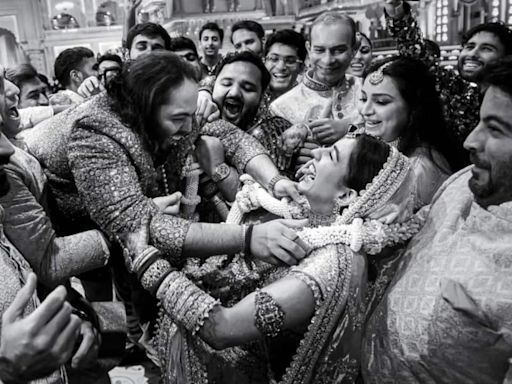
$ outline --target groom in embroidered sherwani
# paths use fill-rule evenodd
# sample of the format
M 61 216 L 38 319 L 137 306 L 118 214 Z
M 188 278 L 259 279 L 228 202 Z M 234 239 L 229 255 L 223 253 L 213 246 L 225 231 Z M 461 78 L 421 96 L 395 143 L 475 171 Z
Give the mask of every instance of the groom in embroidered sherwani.
M 441 187 L 433 201 L 424 228 L 411 240 L 401 260 L 396 274 L 383 299 L 370 316 L 363 345 L 363 373 L 366 383 L 502 383 L 509 367 L 508 359 L 512 357 L 512 88 L 512 57 L 488 71 L 487 81 L 489 85 L 480 110 L 480 122 L 465 141 L 464 146 L 470 153 L 472 165 L 455 174 Z
M 333 12 L 327 12 L 318 17 L 312 25 L 310 39 L 307 44 L 311 69 L 305 73 L 303 81 L 298 85 L 274 101 L 271 105 L 271 112 L 275 115 L 284 118 L 293 124 L 312 121 L 309 125 L 313 133 L 313 137 L 317 144 L 330 145 L 345 135 L 349 126 L 358 116 L 356 105 L 360 86 L 360 80 L 345 73 L 356 51 L 356 27 L 354 22 L 350 17 Z

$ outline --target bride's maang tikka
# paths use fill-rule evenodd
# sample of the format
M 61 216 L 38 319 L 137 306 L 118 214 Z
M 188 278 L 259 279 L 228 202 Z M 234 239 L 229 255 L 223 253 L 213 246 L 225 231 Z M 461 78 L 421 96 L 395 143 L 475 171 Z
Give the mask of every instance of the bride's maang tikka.
M 375 71 L 371 73 L 368 77 L 370 84 L 374 85 L 378 85 L 383 81 L 384 77 L 384 72 L 383 74 L 384 69 L 391 65 L 394 61 L 390 61 L 382 65 Z

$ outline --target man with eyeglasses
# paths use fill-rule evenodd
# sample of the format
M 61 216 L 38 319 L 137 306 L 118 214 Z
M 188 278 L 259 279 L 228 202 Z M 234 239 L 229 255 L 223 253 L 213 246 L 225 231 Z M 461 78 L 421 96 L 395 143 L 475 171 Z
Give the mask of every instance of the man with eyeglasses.
M 307 52 L 304 38 L 301 34 L 289 29 L 285 29 L 276 32 L 269 37 L 265 45 L 265 65 L 271 76 L 270 83 L 263 96 L 258 115 L 259 121 L 267 117 L 271 102 L 297 85 L 297 78 L 302 73 Z
M 118 55 L 114 54 L 106 53 L 98 58 L 98 77 L 101 82 L 103 86 L 106 86 L 115 76 L 121 72 L 122 68 L 122 60 Z
M 319 145 L 330 145 L 345 135 L 350 125 L 358 115 L 357 110 L 357 98 L 360 82 L 353 76 L 345 74 L 356 51 L 356 24 L 350 17 L 334 12 L 326 12 L 317 18 L 312 26 L 309 41 L 305 43 L 309 53 L 311 68 L 305 75 L 301 83 L 274 101 L 270 108 L 273 115 L 281 117 L 293 124 L 302 123 L 307 123 L 312 133 L 311 142 L 306 142 L 299 153 L 298 163 L 303 163 L 311 158 L 311 150 Z

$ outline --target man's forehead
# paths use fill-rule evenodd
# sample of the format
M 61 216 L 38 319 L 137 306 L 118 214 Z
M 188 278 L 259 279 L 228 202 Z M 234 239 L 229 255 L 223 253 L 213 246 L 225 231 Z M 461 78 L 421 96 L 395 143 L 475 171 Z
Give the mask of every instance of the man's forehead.
M 237 61 L 232 63 L 226 64 L 219 73 L 219 77 L 225 78 L 226 77 L 232 77 L 238 79 L 249 80 L 255 83 L 259 82 L 261 77 L 261 72 L 259 68 L 254 64 L 250 62 L 246 61 Z
M 340 21 L 339 22 L 327 24 L 322 23 L 314 26 L 311 32 L 311 45 L 316 46 L 330 46 L 351 45 L 354 38 L 354 33 L 349 25 Z
M 481 119 L 493 119 L 498 120 L 508 126 L 512 133 L 512 95 L 495 86 L 490 86 L 485 93 L 480 112 Z
M 495 34 L 489 31 L 481 31 L 476 33 L 468 40 L 466 44 L 472 42 L 472 43 L 487 44 L 499 47 L 502 47 L 502 43 L 499 37 Z
M 39 77 L 36 77 L 29 79 L 24 82 L 21 84 L 21 88 L 29 87 L 32 89 L 38 88 L 40 89 L 44 89 L 46 86 L 47 85 L 38 78 Z
M 142 34 L 140 34 L 136 36 L 135 37 L 132 44 L 135 44 L 140 42 L 155 43 L 160 43 L 163 47 L 164 45 L 164 41 L 162 37 L 160 36 L 150 36 Z
M 206 36 L 215 36 L 220 37 L 219 32 L 215 30 L 207 29 L 203 31 L 202 36 L 203 38 L 206 34 Z
M 233 40 L 237 39 L 238 37 L 238 40 L 256 39 L 260 40 L 259 39 L 257 35 L 256 32 L 246 29 L 237 29 L 233 34 Z

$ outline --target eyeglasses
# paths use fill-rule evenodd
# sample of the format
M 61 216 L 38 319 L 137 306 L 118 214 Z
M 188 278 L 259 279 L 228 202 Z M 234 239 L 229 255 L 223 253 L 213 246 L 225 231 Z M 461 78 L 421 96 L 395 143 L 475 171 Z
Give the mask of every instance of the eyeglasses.
M 116 68 L 106 68 L 103 73 L 98 73 L 97 78 L 101 81 L 102 79 L 106 81 L 107 80 L 107 76 L 115 76 L 121 73 L 121 68 Z
M 271 64 L 276 65 L 281 61 L 288 67 L 293 67 L 303 62 L 300 60 L 295 56 L 287 56 L 283 57 L 276 54 L 270 54 L 265 58 L 266 62 L 270 62 Z

